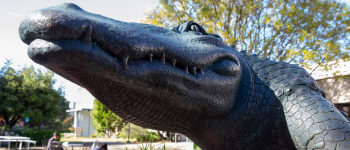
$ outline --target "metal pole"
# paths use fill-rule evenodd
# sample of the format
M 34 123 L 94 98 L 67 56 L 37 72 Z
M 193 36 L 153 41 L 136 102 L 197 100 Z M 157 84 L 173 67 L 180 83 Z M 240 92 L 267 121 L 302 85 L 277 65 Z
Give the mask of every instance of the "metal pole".
M 77 132 L 77 126 L 78 128 L 77 123 L 77 112 L 75 109 L 74 114 L 74 123 L 75 133 L 74 138 L 76 138 Z
M 88 129 L 88 139 L 90 135 L 90 133 L 89 135 L 90 127 L 90 123 L 91 125 L 90 118 L 90 110 L 88 110 L 89 114 L 89 118 Z
M 175 133 L 175 143 L 177 143 L 177 133 Z
M 129 121 L 128 128 L 128 139 L 127 143 L 131 143 L 129 139 L 130 135 L 130 123 Z

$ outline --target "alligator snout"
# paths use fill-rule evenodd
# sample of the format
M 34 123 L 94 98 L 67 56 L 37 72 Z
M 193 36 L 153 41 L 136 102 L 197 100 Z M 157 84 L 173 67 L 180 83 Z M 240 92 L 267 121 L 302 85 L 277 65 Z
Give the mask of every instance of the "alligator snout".
M 147 50 L 141 46 L 144 45 L 152 45 L 150 41 L 142 42 L 140 38 L 146 38 L 144 31 L 146 30 L 141 30 L 134 24 L 126 23 L 85 11 L 75 4 L 65 3 L 64 4 L 43 9 L 33 12 L 27 16 L 20 26 L 19 31 L 22 41 L 28 44 L 36 39 L 55 40 L 83 40 L 87 37 L 91 38 L 91 42 L 99 44 L 103 48 L 109 53 L 115 57 L 123 58 L 136 59 L 144 56 L 140 52 L 140 50 L 144 52 Z M 146 37 L 152 39 L 149 33 Z M 139 50 L 135 48 L 143 48 Z M 153 53 L 156 53 L 153 48 Z
M 61 5 L 50 7 L 33 12 L 27 16 L 20 26 L 19 31 L 22 41 L 28 44 L 36 39 L 53 40 L 86 40 L 86 37 L 91 38 L 90 42 L 99 45 L 105 51 L 112 56 L 118 58 L 123 64 L 124 71 L 126 70 L 128 62 L 133 60 L 144 59 L 151 61 L 156 58 L 163 63 L 167 62 L 175 66 L 175 65 L 194 75 L 198 72 L 201 72 L 216 61 L 227 59 L 237 63 L 237 58 L 234 57 L 231 52 L 227 51 L 227 46 L 220 40 L 216 37 L 208 35 L 182 33 L 156 26 L 145 24 L 123 22 L 85 11 L 75 4 L 65 3 Z
M 74 4 L 64 3 L 64 4 L 43 9 L 35 11 L 28 15 L 26 17 L 21 23 L 19 29 L 20 38 L 27 44 L 30 44 L 30 42 L 38 38 L 50 40 L 72 40 L 77 39 L 81 36 L 83 32 L 87 30 L 90 24 L 90 21 L 84 18 L 84 14 L 88 13 L 80 8 L 80 7 Z

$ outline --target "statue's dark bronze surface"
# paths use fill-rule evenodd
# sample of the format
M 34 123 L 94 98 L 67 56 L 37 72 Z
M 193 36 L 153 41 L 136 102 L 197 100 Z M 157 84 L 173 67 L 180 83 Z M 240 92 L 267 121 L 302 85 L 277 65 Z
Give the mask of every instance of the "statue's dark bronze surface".
M 19 32 L 22 41 L 29 45 L 28 54 L 31 59 L 73 82 L 85 88 L 108 108 L 115 113 L 125 119 L 143 127 L 182 133 L 191 139 L 203 149 L 211 150 L 221 149 L 350 149 L 350 127 L 349 120 L 341 113 L 335 107 L 332 103 L 325 99 L 324 93 L 318 86 L 315 81 L 303 68 L 283 62 L 276 62 L 266 59 L 258 59 L 256 55 L 248 55 L 243 51 L 237 52 L 235 48 L 227 46 L 219 36 L 208 33 L 199 25 L 193 22 L 188 22 L 172 29 L 167 29 L 152 25 L 137 23 L 127 23 L 115 20 L 85 11 L 73 4 L 66 3 L 61 5 L 51 7 L 36 11 L 27 16 L 20 25 Z

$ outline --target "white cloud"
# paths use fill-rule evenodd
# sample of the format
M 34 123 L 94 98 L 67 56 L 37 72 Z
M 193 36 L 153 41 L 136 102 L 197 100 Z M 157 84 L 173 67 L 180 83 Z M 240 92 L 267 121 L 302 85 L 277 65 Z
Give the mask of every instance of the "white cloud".
M 25 17 L 22 15 L 16 14 L 11 12 L 7 12 L 8 15 L 11 15 L 17 17 Z

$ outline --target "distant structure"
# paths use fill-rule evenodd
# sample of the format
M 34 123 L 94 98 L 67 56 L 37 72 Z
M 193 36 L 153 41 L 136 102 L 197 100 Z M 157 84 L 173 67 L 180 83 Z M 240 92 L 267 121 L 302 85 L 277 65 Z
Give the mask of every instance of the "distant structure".
M 341 61 L 339 61 L 338 65 L 327 71 L 323 71 L 320 69 L 316 69 L 315 71 L 311 72 L 313 70 L 307 70 L 312 76 L 316 81 L 317 83 L 325 93 L 326 94 L 326 98 L 336 104 L 337 108 L 342 111 L 346 112 L 349 117 L 350 113 L 350 61 L 345 62 Z M 336 75 L 332 74 L 337 71 Z
M 77 89 L 77 95 L 76 99 L 70 102 L 70 110 L 67 110 L 67 112 L 70 112 L 70 115 L 74 115 L 74 123 L 73 127 L 75 128 L 75 137 L 90 137 L 90 135 L 97 133 L 92 124 L 92 118 L 90 115 L 90 111 L 92 110 L 93 106 L 94 97 L 86 90 L 85 89 L 81 87 Z
M 5 121 L 2 115 L 0 115 L 0 127 L 6 125 L 5 122 Z

